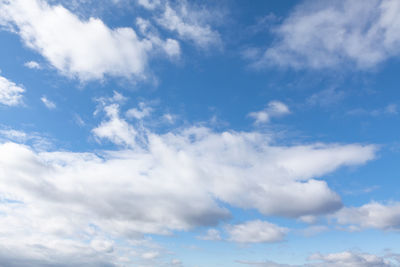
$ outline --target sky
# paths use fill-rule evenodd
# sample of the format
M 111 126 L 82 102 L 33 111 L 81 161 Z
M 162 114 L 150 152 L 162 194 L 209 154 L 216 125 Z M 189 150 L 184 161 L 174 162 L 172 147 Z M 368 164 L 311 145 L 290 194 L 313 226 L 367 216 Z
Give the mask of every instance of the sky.
M 0 0 L 0 266 L 16 267 L 123 266 L 239 267 L 244 266 L 279 267 L 400 267 L 399 231 L 400 227 L 400 139 L 398 74 L 400 70 L 400 2 L 396 0 L 304 0 L 300 1 L 224 0 Z

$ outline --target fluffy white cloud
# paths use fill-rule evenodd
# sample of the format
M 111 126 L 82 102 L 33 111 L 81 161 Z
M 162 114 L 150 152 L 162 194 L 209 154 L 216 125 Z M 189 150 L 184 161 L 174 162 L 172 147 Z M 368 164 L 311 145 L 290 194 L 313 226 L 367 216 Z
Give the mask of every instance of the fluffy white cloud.
M 157 19 L 158 24 L 166 29 L 177 33 L 181 39 L 188 40 L 192 42 L 200 48 L 207 48 L 211 46 L 220 45 L 221 43 L 221 39 L 219 33 L 211 28 L 210 24 L 206 22 L 211 19 L 210 12 L 202 12 L 202 10 L 189 6 L 186 1 L 182 1 L 173 7 L 167 2 L 164 6 L 164 10 L 160 18 Z
M 136 139 L 137 133 L 135 129 L 129 124 L 124 120 L 119 117 L 119 108 L 118 104 L 112 104 L 112 105 L 105 107 L 106 116 L 110 119 L 103 122 L 97 127 L 92 130 L 92 131 L 96 137 L 108 139 L 112 142 L 118 145 L 124 145 L 133 147 L 136 143 Z
M 272 46 L 268 48 L 255 64 L 260 66 L 272 64 L 297 68 L 329 68 L 347 64 L 362 69 L 371 68 L 393 56 L 398 56 L 400 51 L 400 20 L 397 15 L 400 11 L 400 6 L 397 0 L 373 0 L 369 1 L 355 0 L 341 0 L 325 2 L 311 0 L 299 5 L 274 31 L 278 40 Z
M 290 111 L 287 105 L 279 101 L 272 101 L 268 103 L 267 107 L 263 110 L 256 112 L 252 112 L 247 115 L 251 117 L 255 120 L 256 125 L 257 124 L 265 123 L 269 122 L 272 117 L 278 117 L 290 114 Z
M 12 1 L 0 0 L 0 21 L 14 28 L 26 45 L 42 55 L 57 69 L 63 74 L 72 77 L 77 77 L 83 81 L 101 79 L 106 75 L 142 79 L 146 77 L 146 71 L 149 54 L 155 47 L 166 45 L 166 49 L 170 52 L 173 40 L 155 43 L 148 39 L 140 39 L 132 28 L 120 28 L 110 29 L 100 19 L 94 18 L 83 20 L 62 6 L 58 5 L 53 6 L 42 0 L 18 0 Z
M 4 77 L 0 76 L 0 103 L 4 105 L 11 106 L 16 106 L 22 104 L 22 99 L 23 95 L 22 95 L 25 90 L 20 86 L 17 85 L 13 82 L 9 80 Z
M 396 202 L 385 205 L 376 202 L 372 202 L 359 207 L 346 207 L 340 210 L 333 216 L 339 224 L 346 225 L 348 226 L 350 230 L 358 230 L 368 228 L 376 228 L 386 230 L 396 230 L 400 229 L 400 203 Z
M 56 104 L 52 101 L 47 98 L 46 96 L 42 96 L 41 99 L 42 103 L 49 109 L 54 109 L 56 108 Z
M 9 263 L 20 253 L 27 262 L 38 262 L 38 266 L 47 264 L 57 266 L 54 262 L 63 262 L 74 254 L 75 265 L 82 261 L 96 266 L 111 262 L 117 264 L 133 257 L 142 259 L 143 253 L 131 256 L 125 242 L 129 244 L 144 234 L 167 234 L 175 230 L 188 230 L 200 226 L 213 226 L 231 217 L 223 202 L 239 208 L 254 208 L 266 215 L 277 215 L 293 217 L 329 213 L 341 207 L 341 201 L 338 195 L 328 188 L 326 181 L 316 179 L 343 166 L 358 165 L 374 158 L 375 146 L 359 145 L 318 144 L 290 146 L 271 145 L 270 135 L 256 132 L 215 132 L 205 127 L 191 127 L 160 134 L 130 124 L 120 116 L 119 105 L 125 98 L 116 92 L 111 99 L 98 99 L 107 116 L 92 133 L 99 138 L 106 138 L 125 148 L 119 150 L 82 153 L 38 150 L 31 146 L 8 142 L 0 144 L 0 215 L 0 241 L 17 254 L 6 254 Z M 256 221 L 230 227 L 231 240 L 239 242 L 266 242 L 280 239 L 284 230 L 280 227 Z M 263 233 L 260 240 L 251 235 L 256 231 Z
M 249 221 L 242 224 L 233 225 L 227 227 L 227 231 L 229 235 L 229 240 L 234 242 L 243 243 L 258 243 L 275 242 L 282 241 L 288 231 L 288 229 L 280 227 L 266 221 L 254 220 L 256 221 Z

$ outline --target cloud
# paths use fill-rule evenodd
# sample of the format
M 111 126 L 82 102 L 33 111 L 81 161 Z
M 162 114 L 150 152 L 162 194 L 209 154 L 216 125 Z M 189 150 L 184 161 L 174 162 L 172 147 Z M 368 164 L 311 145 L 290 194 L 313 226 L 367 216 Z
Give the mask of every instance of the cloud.
M 12 129 L 4 129 L 0 130 L 0 135 L 8 139 L 8 140 L 12 140 L 22 142 L 26 141 L 28 139 L 28 135 L 24 132 Z
M 126 113 L 126 117 L 129 118 L 134 118 L 140 120 L 150 115 L 153 109 L 152 108 L 147 106 L 144 102 L 141 102 L 138 104 L 139 108 L 140 109 L 134 108 L 129 109 Z
M 150 39 L 140 39 L 132 28 L 118 28 L 112 29 L 105 25 L 100 19 L 94 18 L 83 20 L 60 5 L 50 5 L 42 0 L 20 0 L 10 1 L 0 0 L 0 21 L 15 29 L 12 31 L 18 33 L 25 45 L 39 53 L 44 57 L 58 70 L 64 75 L 78 78 L 83 81 L 103 79 L 106 75 L 120 77 L 142 79 L 146 78 L 146 73 L 149 54 L 156 47 L 165 45 L 161 41 L 155 45 Z M 173 41 L 169 40 L 165 44 L 169 51 Z
M 138 0 L 138 4 L 145 8 L 150 10 L 154 10 L 156 7 L 160 6 L 161 2 L 160 0 Z
M 116 144 L 121 145 L 133 147 L 136 143 L 136 139 L 137 133 L 135 129 L 124 120 L 119 117 L 119 108 L 118 104 L 114 104 L 106 107 L 105 110 L 106 116 L 110 119 L 103 122 L 97 127 L 92 130 L 93 134 L 97 137 L 101 139 L 107 139 Z
M 54 109 L 56 108 L 56 104 L 52 101 L 47 98 L 46 96 L 42 96 L 41 99 L 42 103 L 49 109 Z
M 235 261 L 242 264 L 254 266 L 275 267 L 399 267 L 399 262 L 395 260 L 396 262 L 393 261 L 394 257 L 389 255 L 387 256 L 378 256 L 373 254 L 357 252 L 353 251 L 345 251 L 337 253 L 324 254 L 317 253 L 310 256 L 309 259 L 310 262 L 303 265 L 298 265 L 282 264 L 270 261 L 264 262 L 239 261 Z
M 4 77 L 0 76 L 0 103 L 4 105 L 11 106 L 15 106 L 23 104 L 22 99 L 23 95 L 22 95 L 25 91 L 25 89 Z
M 121 147 L 114 150 L 97 150 L 93 152 L 70 152 L 63 150 L 37 150 L 30 145 L 7 142 L 0 143 L 0 182 L 3 186 L 0 191 L 0 243 L 8 246 L 0 246 L 0 252 L 11 250 L 14 254 L 4 253 L 3 262 L 10 262 L 19 255 L 19 261 L 31 262 L 39 265 L 63 266 L 69 257 L 74 259 L 71 265 L 99 266 L 125 263 L 127 259 L 141 259 L 144 252 L 130 255 L 132 242 L 146 234 L 170 234 L 174 231 L 187 231 L 197 227 L 213 227 L 233 216 L 224 204 L 237 208 L 256 209 L 266 215 L 274 215 L 292 217 L 330 213 L 341 207 L 341 201 L 338 195 L 329 188 L 326 182 L 318 178 L 343 166 L 360 165 L 374 158 L 376 147 L 369 145 L 316 144 L 289 146 L 272 145 L 270 135 L 257 132 L 237 132 L 233 131 L 217 132 L 205 127 L 183 127 L 164 133 L 157 133 L 139 126 L 143 123 L 135 120 L 132 125 L 120 116 L 120 107 L 125 98 L 115 92 L 113 97 L 99 99 L 99 111 L 104 111 L 105 117 L 92 132 L 98 138 L 106 138 Z M 281 239 L 284 229 L 265 222 L 253 222 L 230 226 L 230 238 L 236 242 L 267 242 Z M 256 231 L 263 234 L 256 238 L 251 234 Z
M 244 223 L 226 227 L 229 235 L 229 240 L 233 242 L 244 243 L 265 243 L 278 242 L 283 240 L 285 236 L 288 231 L 288 229 L 280 227 L 266 221 L 254 220 L 256 221 L 249 221 Z
M 24 63 L 24 66 L 28 67 L 26 68 L 35 69 L 41 69 L 41 67 L 39 63 L 35 61 L 31 61 Z
M 386 205 L 381 204 L 377 202 L 372 202 L 359 207 L 346 207 L 340 210 L 333 216 L 339 224 L 345 225 L 351 230 L 358 230 L 371 228 L 375 228 L 385 230 L 400 230 L 400 203 L 396 202 L 390 203 Z
M 272 101 L 268 103 L 267 107 L 263 110 L 256 112 L 252 112 L 247 115 L 252 118 L 255 119 L 255 124 L 260 124 L 269 122 L 271 118 L 276 117 L 280 117 L 291 113 L 287 105 L 279 101 Z
M 328 106 L 330 106 L 337 103 L 343 99 L 346 95 L 344 91 L 342 91 L 338 90 L 333 87 L 331 88 L 325 89 L 318 92 L 310 96 L 306 101 L 309 105 L 315 106 L 318 105 L 323 107 Z
M 202 240 L 217 241 L 222 240 L 221 236 L 219 231 L 215 229 L 209 229 L 205 235 L 203 236 L 198 236 L 197 238 Z
M 387 259 L 372 254 L 356 252 L 346 251 L 345 252 L 328 254 L 324 255 L 320 254 L 311 255 L 309 259 L 312 260 L 321 261 L 321 263 L 314 263 L 309 266 L 338 267 L 393 267 L 398 265 L 393 263 Z
M 185 1 L 181 1 L 173 7 L 169 2 L 165 3 L 162 15 L 156 20 L 159 25 L 170 31 L 176 32 L 181 39 L 191 41 L 197 46 L 203 49 L 208 48 L 211 46 L 217 46 L 221 45 L 221 39 L 219 33 L 213 29 L 207 21 L 211 21 L 210 11 L 205 12 L 204 8 L 200 8 L 191 6 Z
M 361 115 L 367 115 L 375 117 L 385 115 L 397 115 L 398 113 L 398 106 L 395 104 L 389 104 L 385 106 L 385 107 L 372 110 L 369 110 L 361 108 L 353 109 L 347 112 L 348 115 L 354 115 L 352 116 Z
M 398 57 L 400 50 L 400 27 L 400 20 L 397 15 L 400 11 L 400 4 L 395 0 L 385 0 L 381 1 L 375 0 L 365 2 L 361 0 L 338 0 L 327 3 L 319 1 L 309 0 L 299 6 L 278 26 L 273 30 L 276 40 L 254 64 L 259 67 L 270 65 L 276 65 L 284 67 L 319 69 L 323 68 L 334 68 L 345 65 L 363 70 L 372 68 L 391 57 Z

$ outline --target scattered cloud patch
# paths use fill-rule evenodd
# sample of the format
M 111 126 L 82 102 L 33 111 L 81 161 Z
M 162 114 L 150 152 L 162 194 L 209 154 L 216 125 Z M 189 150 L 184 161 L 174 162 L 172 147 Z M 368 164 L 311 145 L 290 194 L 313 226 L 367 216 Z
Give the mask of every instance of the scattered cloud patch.
M 358 230 L 374 228 L 378 229 L 387 230 L 400 230 L 400 203 L 396 202 L 390 203 L 386 205 L 376 202 L 372 202 L 359 207 L 346 207 L 340 210 L 333 216 L 339 224 L 347 226 L 349 230 Z
M 266 221 L 254 220 L 256 221 L 249 221 L 242 224 L 232 225 L 227 227 L 227 231 L 229 235 L 229 240 L 233 242 L 242 243 L 265 243 L 278 242 L 283 240 L 288 230 L 287 228 L 280 227 Z
M 41 69 L 41 66 L 38 62 L 34 61 L 31 61 L 24 63 L 24 66 L 31 69 Z
M 214 241 L 218 241 L 222 240 L 221 236 L 219 231 L 215 229 L 209 229 L 206 233 L 206 234 L 202 236 L 198 236 L 197 238 L 203 240 Z
M 181 39 L 191 41 L 197 46 L 203 49 L 209 48 L 211 46 L 220 46 L 222 41 L 220 35 L 217 31 L 212 29 L 211 25 L 206 21 L 210 19 L 210 11 L 204 11 L 204 8 L 198 8 L 189 5 L 187 1 L 181 1 L 173 6 L 168 2 L 166 2 L 161 16 L 155 21 L 162 27 L 172 32 L 176 32 Z
M 379 1 L 343 0 L 326 3 L 310 0 L 298 5 L 290 15 L 279 25 L 273 31 L 276 37 L 276 42 L 266 49 L 264 54 L 253 64 L 259 67 L 270 65 L 276 65 L 284 67 L 317 69 L 326 68 L 334 68 L 345 65 L 363 70 L 373 68 L 391 57 L 396 57 L 400 54 L 399 19 L 396 15 L 400 12 L 400 7 L 396 1 L 388 0 Z
M 347 112 L 348 115 L 357 116 L 367 115 L 375 117 L 385 115 L 397 115 L 398 113 L 398 106 L 395 104 L 388 104 L 388 105 L 382 108 L 375 109 L 373 110 L 369 110 L 362 108 L 353 109 Z
M 7 106 L 16 106 L 21 105 L 23 104 L 22 97 L 23 99 L 23 94 L 26 90 L 22 87 L 17 85 L 13 82 L 4 77 L 0 76 L 0 103 Z
M 146 105 L 146 103 L 142 102 L 141 101 L 138 105 L 139 108 L 133 108 L 129 109 L 126 113 L 126 117 L 128 118 L 132 118 L 140 120 L 150 115 L 153 110 L 152 108 Z
M 309 262 L 303 265 L 299 265 L 283 264 L 270 261 L 264 262 L 238 261 L 235 262 L 250 266 L 279 267 L 398 267 L 400 263 L 396 258 L 390 255 L 384 256 L 379 256 L 372 254 L 353 251 L 345 251 L 337 253 L 325 254 L 316 253 L 312 255 L 308 258 Z
M 45 106 L 49 109 L 54 109 L 56 108 L 56 104 L 52 101 L 47 98 L 46 96 L 42 96 L 40 99 Z
M 255 120 L 255 124 L 259 124 L 268 123 L 272 117 L 280 117 L 291 113 L 287 105 L 279 101 L 272 101 L 270 102 L 269 102 L 266 108 L 260 111 L 248 113 L 250 114 L 247 115 Z
M 93 134 L 97 137 L 101 139 L 107 139 L 117 145 L 119 145 L 131 147 L 135 146 L 136 142 L 137 131 L 129 124 L 123 119 L 119 115 L 119 108 L 118 104 L 113 104 L 105 107 L 105 112 L 108 120 L 104 121 L 97 127 L 92 130 Z

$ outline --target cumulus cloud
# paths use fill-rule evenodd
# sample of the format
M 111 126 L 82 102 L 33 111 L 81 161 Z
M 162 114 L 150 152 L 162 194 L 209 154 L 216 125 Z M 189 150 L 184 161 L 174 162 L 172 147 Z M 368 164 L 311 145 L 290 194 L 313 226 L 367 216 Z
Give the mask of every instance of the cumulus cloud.
M 327 2 L 309 0 L 299 6 L 273 31 L 276 37 L 276 42 L 269 47 L 256 61 L 255 65 L 259 66 L 272 65 L 270 64 L 286 67 L 319 69 L 317 68 L 329 68 L 347 65 L 353 66 L 359 69 L 369 69 L 391 57 L 398 56 L 400 51 L 400 20 L 397 15 L 400 11 L 400 6 L 397 0 L 369 1 L 355 0 L 339 0 Z
M 109 106 L 105 107 L 105 112 L 108 120 L 104 121 L 97 127 L 92 130 L 95 136 L 101 139 L 107 139 L 114 143 L 118 145 L 124 145 L 133 147 L 136 143 L 137 131 L 129 124 L 123 119 L 119 115 L 119 108 L 118 104 L 114 104 Z
M 23 95 L 22 95 L 25 91 L 25 89 L 4 77 L 0 76 L 0 103 L 4 105 L 11 106 L 15 106 L 23 104 L 22 99 Z
M 52 101 L 47 98 L 46 96 L 43 96 L 40 98 L 43 104 L 49 109 L 54 109 L 56 108 L 56 104 Z
M 116 92 L 112 98 L 99 99 L 99 113 L 104 111 L 105 117 L 92 132 L 98 138 L 105 138 L 123 147 L 115 150 L 79 153 L 62 150 L 50 151 L 12 142 L 1 142 L 0 147 L 0 181 L 2 185 L 0 192 L 0 242 L 29 262 L 40 260 L 38 265 L 57 265 L 53 262 L 63 262 L 73 255 L 75 260 L 86 262 L 85 266 L 124 262 L 128 258 L 136 257 L 142 259 L 143 253 L 131 255 L 123 244 L 131 242 L 145 234 L 169 234 L 173 231 L 184 231 L 199 227 L 212 227 L 232 216 L 224 203 L 238 208 L 255 209 L 266 215 L 276 215 L 292 217 L 330 213 L 341 207 L 340 197 L 328 187 L 327 183 L 319 178 L 343 166 L 360 165 L 374 158 L 376 147 L 369 145 L 314 144 L 290 146 L 271 145 L 271 136 L 257 132 L 217 132 L 205 127 L 185 127 L 164 133 L 157 133 L 139 127 L 141 121 L 130 124 L 120 116 L 120 106 L 125 98 Z M 281 239 L 285 229 L 264 222 L 255 221 L 229 226 L 230 240 L 237 242 L 270 242 Z M 258 239 L 252 235 L 256 232 L 263 233 Z
M 280 227 L 266 221 L 254 220 L 256 221 L 249 221 L 241 224 L 233 225 L 227 227 L 227 231 L 229 235 L 229 240 L 233 242 L 244 243 L 263 243 L 278 242 L 283 240 L 288 230 L 287 228 Z
M 374 228 L 386 230 L 400 230 L 400 203 L 396 202 L 390 203 L 386 205 L 376 202 L 372 202 L 359 207 L 346 207 L 340 210 L 333 216 L 339 224 L 346 225 L 351 230 L 359 230 L 363 229 Z
M 171 41 L 155 43 L 148 39 L 140 39 L 132 28 L 119 28 L 111 29 L 99 19 L 93 18 L 82 20 L 61 5 L 50 5 L 44 0 L 18 0 L 12 1 L 0 0 L 0 22 L 14 28 L 12 31 L 18 33 L 26 46 L 38 52 L 63 74 L 70 77 L 76 77 L 83 81 L 102 79 L 105 75 L 141 79 L 146 78 L 146 72 L 149 53 L 156 47 L 166 45 L 169 51 L 172 45 L 177 45 Z
M 255 120 L 255 124 L 260 124 L 269 122 L 271 118 L 283 116 L 291 113 L 287 105 L 279 101 L 272 101 L 270 102 L 269 102 L 266 108 L 260 111 L 254 112 L 249 113 L 248 116 L 253 118 Z

